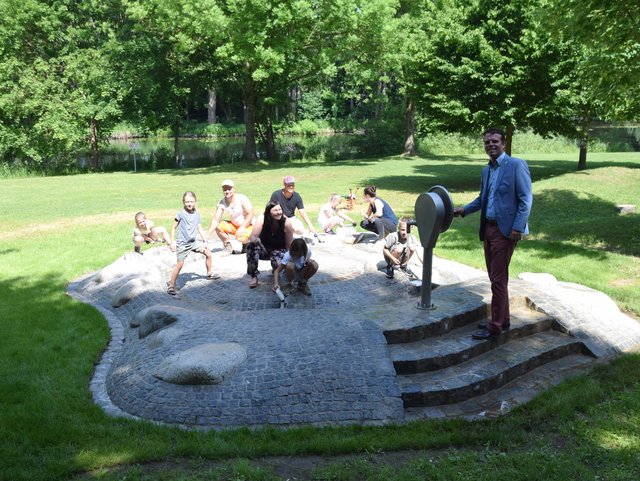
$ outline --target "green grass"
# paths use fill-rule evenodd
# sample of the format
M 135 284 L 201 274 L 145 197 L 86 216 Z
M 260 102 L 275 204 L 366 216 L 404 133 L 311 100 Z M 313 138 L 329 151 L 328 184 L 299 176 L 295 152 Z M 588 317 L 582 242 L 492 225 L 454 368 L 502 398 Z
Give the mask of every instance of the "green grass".
M 0 180 L 3 228 L 0 232 L 0 421 L 0 480 L 66 479 L 78 472 L 86 479 L 278 479 L 259 459 L 266 456 L 330 456 L 359 453 L 354 459 L 322 465 L 307 474 L 314 479 L 382 479 L 443 479 L 487 479 L 496 470 L 495 479 L 585 479 L 632 480 L 640 470 L 640 355 L 627 355 L 589 375 L 565 383 L 504 418 L 488 422 L 442 421 L 415 422 L 405 426 L 239 430 L 219 432 L 192 432 L 140 422 L 110 418 L 92 403 L 88 387 L 92 371 L 110 337 L 106 322 L 96 310 L 64 295 L 66 282 L 107 265 L 132 248 L 130 236 L 134 212 L 144 210 L 152 220 L 168 227 L 185 190 L 195 190 L 206 225 L 220 194 L 219 182 L 230 176 L 260 211 L 285 174 L 294 174 L 312 220 L 332 190 L 346 195 L 348 189 L 373 183 L 400 215 L 411 215 L 416 196 L 436 183 L 448 187 L 457 205 L 476 196 L 483 156 L 438 156 L 408 159 L 398 157 L 333 163 L 292 163 L 286 167 L 257 164 L 140 174 L 124 173 Z M 520 155 L 528 159 L 534 180 L 534 208 L 531 219 L 531 237 L 519 245 L 512 263 L 512 276 L 524 271 L 549 272 L 564 281 L 579 282 L 607 293 L 625 310 L 640 316 L 640 229 L 637 215 L 621 216 L 614 211 L 615 203 L 640 204 L 640 154 L 591 154 L 587 172 L 575 172 L 576 159 L 565 155 L 542 154 Z M 472 216 L 455 221 L 449 230 L 441 234 L 434 254 L 482 268 L 482 251 L 477 235 L 478 217 Z M 417 451 L 412 460 L 389 472 L 380 454 L 410 449 Z M 168 464 L 155 473 L 150 461 L 162 461 Z

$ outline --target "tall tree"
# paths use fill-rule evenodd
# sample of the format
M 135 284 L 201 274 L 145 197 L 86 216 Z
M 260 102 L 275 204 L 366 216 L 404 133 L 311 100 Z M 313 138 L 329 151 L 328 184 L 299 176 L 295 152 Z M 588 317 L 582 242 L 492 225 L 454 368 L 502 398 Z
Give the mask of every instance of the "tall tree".
M 3 50 L 0 62 L 0 113 L 2 120 L 0 130 L 1 147 L 5 156 L 9 155 L 29 164 L 56 168 L 52 163 L 73 162 L 75 152 L 88 144 L 91 150 L 92 168 L 97 169 L 98 148 L 120 115 L 122 97 L 117 68 L 112 61 L 112 54 L 118 47 L 113 41 L 113 33 L 118 28 L 120 5 L 118 0 L 76 2 L 69 0 L 42 1 L 34 0 L 2 0 L 0 7 L 3 13 L 0 37 Z
M 587 168 L 587 153 L 590 140 L 590 128 L 593 120 L 636 120 L 640 118 L 640 24 L 635 16 L 629 14 L 637 4 L 636 0 L 573 1 L 542 0 L 538 13 L 542 30 L 556 39 L 557 44 L 566 50 L 567 54 L 557 74 L 557 94 L 566 107 L 563 111 L 566 116 L 572 116 L 575 122 L 574 131 L 565 133 L 579 141 L 578 171 Z
M 638 0 L 543 0 L 541 4 L 541 21 L 559 39 L 580 44 L 584 51 L 580 58 L 580 69 L 594 96 L 603 102 L 607 117 L 625 120 L 640 118 L 640 22 L 637 17 Z
M 416 155 L 415 125 L 416 101 L 420 96 L 426 79 L 421 68 L 425 61 L 425 53 L 429 52 L 432 36 L 436 29 L 432 22 L 435 14 L 445 12 L 453 12 L 453 6 L 450 0 L 422 0 L 408 1 L 402 0 L 399 5 L 396 14 L 385 31 L 386 36 L 384 61 L 390 74 L 396 79 L 405 97 L 405 133 L 403 155 L 410 156 Z
M 180 166 L 179 138 L 181 122 L 185 116 L 185 103 L 192 91 L 205 91 L 210 86 L 211 58 L 215 49 L 219 45 L 224 34 L 225 18 L 216 0 L 131 0 L 126 3 L 126 13 L 132 22 L 132 28 L 121 32 L 122 52 L 122 65 L 125 70 L 129 88 L 128 105 L 128 116 L 147 129 L 153 130 L 163 127 L 170 127 L 174 140 L 174 162 Z
M 220 63 L 237 72 L 243 89 L 246 131 L 245 157 L 254 161 L 257 157 L 256 144 L 256 122 L 264 124 L 261 131 L 267 133 L 268 152 L 273 151 L 273 140 L 269 135 L 275 104 L 288 98 L 289 89 L 306 79 L 333 72 L 338 58 L 364 53 L 350 50 L 353 40 L 373 25 L 378 25 L 394 0 L 227 0 L 225 10 L 228 20 L 225 44 L 218 48 L 216 56 Z
M 491 126 L 502 126 L 506 132 L 507 151 L 511 151 L 512 136 L 516 128 L 527 126 L 544 135 L 570 129 L 571 124 L 558 107 L 553 69 L 563 57 L 549 37 L 540 35 L 534 28 L 533 17 L 535 4 L 526 0 L 475 0 L 470 2 L 454 1 L 449 7 L 431 12 L 429 39 L 425 49 L 416 53 L 419 60 L 414 71 L 417 106 L 432 128 L 444 130 L 475 131 Z

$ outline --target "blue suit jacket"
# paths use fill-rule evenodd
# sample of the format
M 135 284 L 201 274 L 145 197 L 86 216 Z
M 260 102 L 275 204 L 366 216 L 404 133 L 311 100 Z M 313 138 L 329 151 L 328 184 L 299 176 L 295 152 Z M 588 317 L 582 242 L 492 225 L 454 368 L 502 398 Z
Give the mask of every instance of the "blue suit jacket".
M 497 223 L 500 231 L 505 237 L 509 237 L 512 230 L 528 235 L 528 219 L 532 205 L 532 191 L 531 178 L 528 166 L 524 160 L 505 155 L 500 166 L 497 170 L 496 189 L 494 196 L 494 205 Z M 465 215 L 481 210 L 480 239 L 484 240 L 485 215 L 488 199 L 488 179 L 490 167 L 488 165 L 483 168 L 480 194 L 475 200 L 464 206 Z

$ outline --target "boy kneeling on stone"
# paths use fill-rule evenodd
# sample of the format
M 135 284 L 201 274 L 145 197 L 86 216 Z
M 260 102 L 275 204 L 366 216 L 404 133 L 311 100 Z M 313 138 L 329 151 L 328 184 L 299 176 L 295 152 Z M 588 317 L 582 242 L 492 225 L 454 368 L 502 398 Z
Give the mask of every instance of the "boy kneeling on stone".
M 394 267 L 398 267 L 411 276 L 411 272 L 407 270 L 407 264 L 410 259 L 415 253 L 422 263 L 421 247 L 415 236 L 407 232 L 409 218 L 404 217 L 399 220 L 397 232 L 392 233 L 387 236 L 383 247 L 383 255 L 387 263 L 386 270 L 386 275 L 389 279 L 394 277 Z

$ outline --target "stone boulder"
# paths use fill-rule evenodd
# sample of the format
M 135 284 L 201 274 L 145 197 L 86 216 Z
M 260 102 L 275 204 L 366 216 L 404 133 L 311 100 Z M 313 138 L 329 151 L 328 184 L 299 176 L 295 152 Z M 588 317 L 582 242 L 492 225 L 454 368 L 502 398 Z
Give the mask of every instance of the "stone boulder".
M 96 273 L 92 280 L 98 284 L 108 283 L 123 277 L 135 275 L 154 267 L 141 255 L 133 253 L 127 253 L 111 264 L 105 267 Z
M 155 371 L 154 376 L 166 382 L 183 385 L 217 384 L 230 377 L 237 367 L 245 361 L 247 357 L 246 347 L 240 344 L 231 342 L 232 343 L 219 343 L 203 344 L 170 356 L 163 361 Z
M 131 300 L 142 294 L 156 289 L 159 284 L 151 282 L 146 278 L 137 277 L 139 278 L 131 279 L 118 288 L 112 297 L 111 302 L 112 307 L 117 308 L 122 306 Z
M 150 338 L 149 347 L 150 349 L 154 349 L 159 348 L 165 346 L 171 346 L 178 339 L 182 337 L 186 333 L 181 329 L 179 327 L 178 329 L 174 323 L 172 326 L 168 327 L 156 332 L 156 334 Z
M 632 204 L 619 204 L 621 205 L 616 205 L 616 210 L 619 214 L 623 215 L 634 214 L 636 211 L 636 206 Z
M 557 279 L 552 274 L 546 273 L 540 273 L 522 272 L 518 277 L 519 279 L 536 284 L 540 284 L 544 286 L 550 286 L 558 284 Z
M 186 309 L 170 305 L 154 305 L 140 310 L 133 318 L 130 323 L 130 327 L 138 329 L 139 338 L 141 339 L 152 333 L 172 324 L 189 313 Z

